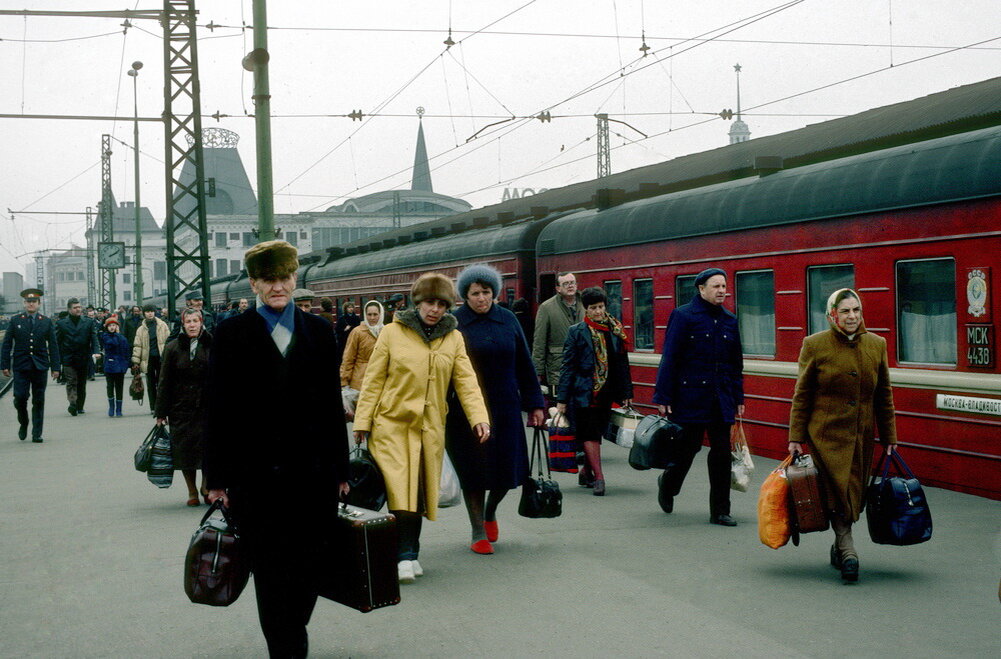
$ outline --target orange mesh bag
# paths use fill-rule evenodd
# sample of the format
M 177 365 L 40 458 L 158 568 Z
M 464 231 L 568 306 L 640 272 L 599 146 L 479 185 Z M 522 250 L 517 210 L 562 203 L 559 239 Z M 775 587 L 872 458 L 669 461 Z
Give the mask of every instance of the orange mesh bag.
M 789 506 L 789 485 L 786 475 L 786 468 L 791 462 L 792 456 L 787 456 L 766 478 L 761 487 L 757 505 L 759 538 L 762 543 L 774 549 L 780 548 L 789 541 L 791 533 Z

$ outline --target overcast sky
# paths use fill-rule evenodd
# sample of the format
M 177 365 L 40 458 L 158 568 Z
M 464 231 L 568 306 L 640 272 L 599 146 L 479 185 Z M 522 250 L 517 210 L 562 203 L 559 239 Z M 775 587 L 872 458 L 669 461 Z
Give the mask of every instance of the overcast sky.
M 845 0 L 840 2 L 605 0 L 381 1 L 349 3 L 314 0 L 269 3 L 274 187 L 278 214 L 323 209 L 350 197 L 408 186 L 417 126 L 416 107 L 425 107 L 424 123 L 435 191 L 464 198 L 476 207 L 500 202 L 505 188 L 551 188 L 596 177 L 595 112 L 604 112 L 636 128 L 612 123 L 612 171 L 621 171 L 726 144 L 730 124 L 712 114 L 736 106 L 735 63 L 741 63 L 741 100 L 753 139 L 1001 75 L 1001 3 L 996 0 Z M 145 62 L 138 80 L 139 116 L 158 117 L 163 109 L 163 32 L 156 21 L 139 21 L 124 33 L 119 19 L 0 16 L 0 113 L 132 116 L 132 80 L 125 74 L 134 60 Z M 132 122 L 0 118 L 0 271 L 24 271 L 33 251 L 84 243 L 84 216 L 25 214 L 16 211 L 82 211 L 100 200 L 100 144 L 105 132 L 131 146 Z M 242 55 L 252 49 L 251 0 L 197 2 L 202 113 L 230 115 L 202 122 L 240 133 L 240 153 L 256 189 L 252 76 L 241 68 Z M 141 124 L 142 201 L 162 224 L 165 206 L 163 125 Z M 160 7 L 158 0 L 120 2 L 45 0 L 30 3 L 0 0 L 0 9 L 101 10 Z M 134 199 L 132 151 L 113 141 L 112 188 L 118 201 Z M 331 115 L 359 110 L 367 114 L 365 123 Z M 550 123 L 525 118 L 545 110 L 553 115 Z M 512 116 L 520 118 L 479 132 L 488 124 Z M 644 30 L 649 56 L 639 57 Z M 444 48 L 450 24 L 455 46 Z

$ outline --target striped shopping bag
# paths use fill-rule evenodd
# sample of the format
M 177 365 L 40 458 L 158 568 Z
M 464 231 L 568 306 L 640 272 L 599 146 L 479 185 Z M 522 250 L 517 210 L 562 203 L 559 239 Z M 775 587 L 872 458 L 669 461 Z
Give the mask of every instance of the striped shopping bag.
M 548 460 L 551 471 L 570 473 L 578 473 L 578 466 L 576 457 L 577 451 L 577 443 L 574 431 L 565 414 L 557 413 L 552 417 L 549 429 L 549 445 Z

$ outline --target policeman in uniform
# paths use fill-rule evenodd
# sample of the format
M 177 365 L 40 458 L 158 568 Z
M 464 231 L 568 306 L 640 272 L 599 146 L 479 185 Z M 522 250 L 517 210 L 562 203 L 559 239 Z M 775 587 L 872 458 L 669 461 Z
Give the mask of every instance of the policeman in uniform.
M 8 378 L 13 370 L 13 397 L 19 424 L 18 439 L 26 440 L 28 425 L 27 403 L 30 395 L 32 399 L 32 441 L 40 444 L 43 440 L 42 436 L 46 380 L 45 373 L 51 366 L 53 379 L 59 378 L 60 355 L 55 333 L 55 322 L 38 312 L 42 290 L 31 288 L 21 292 L 26 311 L 13 317 L 0 348 L 0 369 Z

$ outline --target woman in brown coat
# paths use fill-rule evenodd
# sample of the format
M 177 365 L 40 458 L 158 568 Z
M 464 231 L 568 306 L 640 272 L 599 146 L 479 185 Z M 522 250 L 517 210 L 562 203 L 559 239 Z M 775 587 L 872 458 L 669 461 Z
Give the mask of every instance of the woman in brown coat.
M 347 341 L 343 354 L 340 371 L 341 385 L 355 390 L 360 391 L 367 366 L 377 339 L 383 327 L 383 308 L 380 302 L 374 300 L 365 303 L 363 321 L 349 333 Z
M 858 557 L 853 544 L 851 526 L 859 517 L 862 508 L 864 488 L 870 477 L 876 438 L 885 445 L 888 454 L 896 443 L 893 396 L 889 376 L 886 342 L 883 338 L 867 332 L 864 326 L 860 297 L 850 289 L 839 289 L 828 299 L 828 319 L 832 328 L 805 338 L 799 359 L 799 372 L 790 417 L 789 451 L 802 453 L 805 445 L 809 446 L 822 480 L 836 540 L 831 549 L 831 564 L 839 568 L 844 581 L 858 581 Z
M 155 413 L 157 425 L 169 424 L 172 441 L 174 468 L 182 471 L 188 490 L 187 506 L 199 506 L 199 491 L 196 484 L 197 471 L 202 465 L 203 423 L 207 410 L 205 406 L 209 351 L 212 336 L 203 328 L 203 317 L 200 309 L 184 309 L 181 314 L 183 332 L 174 340 L 168 343 L 164 350 L 159 382 L 159 392 L 156 400 Z M 208 504 L 207 493 L 203 476 L 201 493 Z

